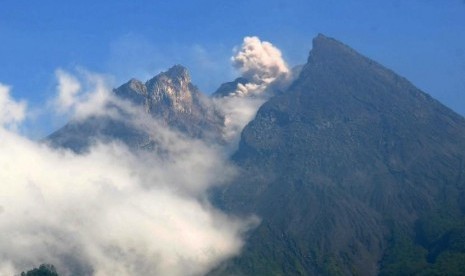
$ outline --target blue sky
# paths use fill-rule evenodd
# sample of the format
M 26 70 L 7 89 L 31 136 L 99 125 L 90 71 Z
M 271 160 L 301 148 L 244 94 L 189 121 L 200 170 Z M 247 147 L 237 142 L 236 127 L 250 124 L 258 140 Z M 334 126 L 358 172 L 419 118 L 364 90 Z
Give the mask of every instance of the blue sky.
M 184 1 L 50 1 L 0 0 L 0 82 L 13 87 L 13 97 L 27 100 L 30 106 L 42 106 L 55 92 L 56 81 L 54 73 L 57 68 L 71 71 L 80 68 L 112 76 L 114 86 L 134 77 L 145 80 L 162 70 L 179 63 L 189 67 L 194 81 L 204 92 L 211 93 L 223 82 L 230 80 L 236 76 L 229 59 L 233 48 L 241 43 L 244 36 L 256 35 L 281 49 L 289 65 L 305 63 L 313 36 L 320 32 L 338 39 L 411 80 L 417 86 L 461 114 L 465 115 L 465 0 L 402 0 L 380 1 L 355 0 L 351 1 L 333 0 L 259 0 L 216 1 L 212 0 Z M 41 120 L 34 136 L 44 135 L 53 128 L 45 120 Z

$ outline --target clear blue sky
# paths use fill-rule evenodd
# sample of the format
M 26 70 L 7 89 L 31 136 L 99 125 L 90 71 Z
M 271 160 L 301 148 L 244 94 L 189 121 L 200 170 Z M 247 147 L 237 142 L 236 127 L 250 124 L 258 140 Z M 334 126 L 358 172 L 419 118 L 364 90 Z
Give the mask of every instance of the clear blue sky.
M 41 105 L 53 94 L 56 83 L 54 72 L 58 67 L 69 71 L 81 67 L 91 71 L 113 75 L 117 85 L 132 77 L 137 77 L 143 80 L 176 63 L 186 65 L 191 71 L 194 83 L 207 93 L 214 91 L 222 82 L 232 80 L 234 73 L 229 63 L 232 48 L 241 43 L 244 36 L 255 35 L 274 44 L 282 50 L 287 61 L 292 65 L 305 63 L 313 36 L 320 32 L 340 40 L 411 80 L 417 86 L 461 114 L 465 114 L 465 0 L 394 0 L 384 1 L 352 0 L 247 0 L 225 1 L 215 0 L 179 1 L 96 1 L 50 1 L 0 0 L 0 82 L 13 86 L 13 96 L 27 100 L 32 105 Z

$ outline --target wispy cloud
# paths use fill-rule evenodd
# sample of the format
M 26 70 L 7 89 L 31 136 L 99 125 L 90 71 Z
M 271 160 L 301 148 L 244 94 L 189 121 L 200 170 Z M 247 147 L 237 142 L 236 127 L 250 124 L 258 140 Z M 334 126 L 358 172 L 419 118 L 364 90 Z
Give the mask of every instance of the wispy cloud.
M 94 115 L 109 115 L 110 109 L 109 111 L 108 105 L 113 97 L 110 89 L 103 76 L 80 69 L 79 77 L 71 74 L 61 69 L 59 69 L 55 72 L 58 83 L 56 89 L 57 95 L 53 101 L 53 106 L 58 113 L 67 115 L 76 119 L 82 119 Z
M 0 126 L 5 127 L 11 129 L 16 129 L 18 125 L 25 119 L 26 115 L 26 103 L 23 101 L 18 102 L 11 98 L 10 93 L 10 87 L 0 83 Z

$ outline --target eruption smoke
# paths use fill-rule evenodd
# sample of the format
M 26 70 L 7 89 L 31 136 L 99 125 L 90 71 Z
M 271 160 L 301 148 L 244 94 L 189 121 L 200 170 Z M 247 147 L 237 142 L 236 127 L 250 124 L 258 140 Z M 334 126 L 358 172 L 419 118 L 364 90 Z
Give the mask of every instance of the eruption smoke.
M 238 84 L 237 94 L 242 95 L 246 95 L 250 93 L 261 93 L 266 89 L 268 85 L 280 78 L 285 78 L 289 75 L 290 71 L 286 63 L 282 57 L 281 51 L 270 43 L 265 41 L 262 42 L 259 38 L 254 36 L 255 37 L 245 37 L 241 47 L 231 59 L 233 66 L 250 82 L 244 85 L 242 84 Z
M 242 130 L 246 124 L 252 120 L 260 106 L 270 97 L 270 93 L 266 93 L 267 89 L 281 88 L 287 85 L 291 78 L 289 69 L 282 56 L 281 51 L 270 43 L 265 41 L 261 41 L 259 37 L 245 37 L 241 46 L 231 59 L 233 65 L 248 82 L 244 84 L 239 83 L 235 91 L 228 96 L 214 100 L 225 115 L 226 119 L 226 126 L 224 135 L 226 139 L 233 142 L 232 144 L 236 145 L 239 139 Z

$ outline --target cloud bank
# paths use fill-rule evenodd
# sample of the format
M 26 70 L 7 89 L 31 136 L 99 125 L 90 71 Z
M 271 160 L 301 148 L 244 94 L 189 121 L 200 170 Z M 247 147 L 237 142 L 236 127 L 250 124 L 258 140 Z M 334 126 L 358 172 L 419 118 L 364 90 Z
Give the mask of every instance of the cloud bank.
M 213 185 L 219 185 L 234 175 L 234 168 L 228 163 L 221 149 L 206 145 L 200 141 L 193 141 L 159 125 L 153 120 L 149 122 L 140 117 L 134 120 L 135 125 L 146 128 L 163 151 L 163 155 L 146 152 L 131 152 L 126 146 L 117 143 L 97 144 L 82 156 L 66 150 L 58 150 L 32 141 L 4 127 L 0 127 L 0 220 L 0 275 L 13 275 L 43 263 L 55 264 L 60 275 L 202 275 L 226 259 L 239 253 L 242 245 L 242 233 L 248 229 L 252 222 L 231 218 L 214 209 L 206 200 L 206 190 Z M 74 76 L 64 72 L 57 72 L 59 83 L 56 103 L 72 109 L 78 117 L 96 111 L 90 107 L 98 106 L 100 111 L 107 110 L 108 104 L 99 104 L 99 95 L 111 93 L 103 90 L 104 85 L 96 82 L 90 93 L 78 96 L 83 86 Z M 25 111 L 25 104 L 16 102 L 9 97 L 9 89 L 2 85 L 0 93 L 0 110 L 10 110 L 0 113 L 2 125 L 20 122 Z

